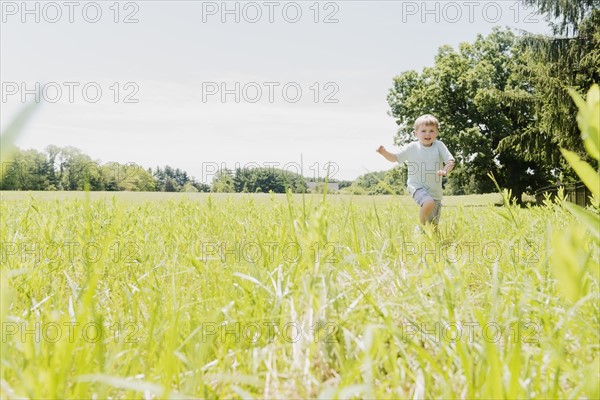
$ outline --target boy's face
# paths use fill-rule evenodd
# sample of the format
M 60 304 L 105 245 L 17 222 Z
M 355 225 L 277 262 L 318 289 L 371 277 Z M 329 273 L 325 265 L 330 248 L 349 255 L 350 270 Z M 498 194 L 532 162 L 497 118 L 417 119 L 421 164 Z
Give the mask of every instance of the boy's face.
M 436 138 L 438 134 L 438 130 L 436 126 L 432 124 L 428 125 L 422 124 L 417 127 L 415 131 L 415 135 L 418 139 L 420 143 L 424 146 L 428 147 L 432 145 Z

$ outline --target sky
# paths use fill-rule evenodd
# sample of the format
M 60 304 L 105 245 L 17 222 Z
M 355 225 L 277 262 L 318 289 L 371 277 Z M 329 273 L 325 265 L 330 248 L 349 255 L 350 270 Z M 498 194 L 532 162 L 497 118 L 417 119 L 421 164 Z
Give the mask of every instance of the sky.
M 3 130 L 26 103 L 36 101 L 42 103 L 15 144 L 21 148 L 43 150 L 48 144 L 76 147 L 99 162 L 135 163 L 146 168 L 167 165 L 183 169 L 200 181 L 210 183 L 218 168 L 272 166 L 314 177 L 325 177 L 328 167 L 332 178 L 350 180 L 365 173 L 394 167 L 374 151 L 381 143 L 392 151 L 397 125 L 390 115 L 386 97 L 396 74 L 432 65 L 439 46 L 475 41 L 477 34 L 489 34 L 495 25 L 539 33 L 550 33 L 545 19 L 516 1 L 214 1 L 55 1 L 1 1 L 0 29 L 0 77 L 1 85 L 0 126 Z M 440 131 L 440 139 L 452 132 Z

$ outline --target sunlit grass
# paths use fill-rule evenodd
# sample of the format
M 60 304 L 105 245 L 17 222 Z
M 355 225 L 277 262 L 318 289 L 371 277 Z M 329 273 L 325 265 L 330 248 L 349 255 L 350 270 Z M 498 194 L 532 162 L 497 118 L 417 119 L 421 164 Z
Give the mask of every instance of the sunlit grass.
M 551 268 L 553 232 L 575 230 L 590 272 L 598 268 L 598 248 L 582 227 L 572 226 L 572 216 L 559 204 L 524 209 L 494 206 L 501 196 L 446 199 L 439 233 L 414 234 L 418 210 L 408 197 L 377 197 L 323 196 L 116 194 L 53 193 L 2 193 L 0 237 L 2 242 L 2 396 L 41 398 L 178 398 L 189 397 L 324 398 L 465 398 L 596 397 L 599 329 L 597 279 L 586 275 L 585 292 L 575 305 L 562 298 Z
M 162 200 L 178 200 L 185 199 L 201 201 L 206 201 L 209 197 L 217 201 L 229 198 L 234 199 L 244 199 L 248 194 L 240 193 L 180 193 L 158 192 L 91 192 L 87 193 L 79 191 L 41 191 L 37 192 L 27 191 L 1 191 L 0 200 L 26 200 L 32 197 L 47 200 L 62 200 L 77 199 L 82 200 L 86 198 L 96 200 L 114 197 L 118 200 L 129 203 Z M 358 204 L 368 203 L 373 204 L 398 203 L 409 206 L 415 206 L 414 202 L 408 195 L 396 196 L 389 195 L 385 196 L 355 195 L 330 195 L 326 198 L 332 202 L 352 202 Z M 443 204 L 447 206 L 484 206 L 490 204 L 501 204 L 503 198 L 497 193 L 479 195 L 449 196 L 444 197 Z M 270 194 L 256 193 L 251 196 L 258 202 L 270 201 L 273 197 L 280 201 L 287 202 L 287 194 Z M 293 194 L 292 198 L 301 202 L 303 197 L 321 199 L 323 194 Z

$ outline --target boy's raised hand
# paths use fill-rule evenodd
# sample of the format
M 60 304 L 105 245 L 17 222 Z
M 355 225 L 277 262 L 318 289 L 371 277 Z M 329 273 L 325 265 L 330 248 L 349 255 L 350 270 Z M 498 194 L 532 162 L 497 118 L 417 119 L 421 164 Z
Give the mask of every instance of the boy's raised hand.
M 397 160 L 396 155 L 393 154 L 387 151 L 383 145 L 380 145 L 376 151 L 380 154 L 386 159 L 391 162 L 397 162 Z

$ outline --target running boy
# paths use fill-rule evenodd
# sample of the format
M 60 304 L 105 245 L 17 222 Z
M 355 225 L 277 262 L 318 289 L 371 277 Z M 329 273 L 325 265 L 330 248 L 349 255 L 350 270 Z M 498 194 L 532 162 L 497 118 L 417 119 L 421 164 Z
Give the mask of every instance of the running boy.
M 376 151 L 389 161 L 393 162 L 406 163 L 408 167 L 408 173 L 407 186 L 412 197 L 420 206 L 419 218 L 422 225 L 430 222 L 437 226 L 441 213 L 442 185 L 442 176 L 446 176 L 454 167 L 456 161 L 447 148 L 441 141 L 437 140 L 439 122 L 433 115 L 427 114 L 419 117 L 414 124 L 414 134 L 418 140 L 403 146 L 397 154 L 390 153 L 381 145 Z

